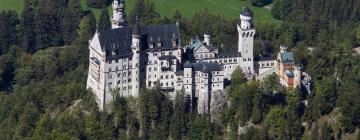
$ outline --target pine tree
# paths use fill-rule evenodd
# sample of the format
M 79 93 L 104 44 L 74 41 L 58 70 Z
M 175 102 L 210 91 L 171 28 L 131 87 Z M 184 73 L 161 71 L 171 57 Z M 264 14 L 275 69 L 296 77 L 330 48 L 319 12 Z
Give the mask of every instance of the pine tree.
M 18 16 L 16 12 L 14 11 L 3 11 L 1 12 L 0 13 L 0 54 L 5 53 L 11 45 L 16 45 L 17 43 L 17 33 L 16 26 L 19 22 Z
M 275 0 L 273 6 L 271 10 L 271 12 L 274 17 L 274 18 L 279 19 L 286 19 L 289 14 L 290 13 L 291 13 L 292 4 L 291 0 Z
M 82 12 L 80 2 L 79 0 L 70 0 L 68 6 L 65 10 L 65 13 L 61 23 L 62 29 L 62 33 L 64 41 L 64 43 L 68 45 L 72 43 L 76 36 L 76 31 L 78 27 L 79 23 L 81 19 Z
M 60 12 L 62 9 L 61 5 L 58 5 L 57 1 L 53 0 L 39 0 L 38 5 L 38 9 L 35 18 L 35 22 L 36 28 L 35 26 L 36 38 L 36 50 L 41 49 L 43 49 L 51 46 L 55 46 L 62 45 L 61 42 L 62 42 L 61 25 Z
M 171 127 L 171 135 L 173 139 L 181 139 L 183 134 L 185 133 L 186 120 L 185 119 L 185 97 L 184 92 L 181 92 L 176 95 L 175 102 L 174 112 L 172 116 Z
M 110 17 L 108 11 L 109 10 L 105 7 L 103 7 L 101 11 L 100 17 L 98 25 L 98 29 L 100 33 L 101 31 L 105 30 L 112 28 L 111 27 Z
M 23 1 L 25 2 L 23 11 L 21 15 L 20 28 L 21 38 L 22 45 L 21 43 L 22 48 L 28 52 L 32 52 L 31 53 L 35 52 L 36 39 L 35 28 L 35 17 L 34 2 L 30 0 Z
M 83 46 L 87 46 L 88 42 L 94 34 L 96 30 L 96 20 L 92 12 L 91 12 L 81 20 L 79 26 L 78 32 L 79 36 L 78 39 L 77 44 Z

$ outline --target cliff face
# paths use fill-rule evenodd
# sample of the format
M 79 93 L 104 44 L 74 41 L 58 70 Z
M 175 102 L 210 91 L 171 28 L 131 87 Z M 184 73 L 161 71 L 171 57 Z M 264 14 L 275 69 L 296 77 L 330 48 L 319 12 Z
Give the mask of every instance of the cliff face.
M 213 120 L 217 120 L 219 116 L 218 116 L 224 108 L 226 105 L 228 96 L 227 91 L 223 90 L 224 91 L 216 91 L 211 93 L 210 108 L 211 119 Z

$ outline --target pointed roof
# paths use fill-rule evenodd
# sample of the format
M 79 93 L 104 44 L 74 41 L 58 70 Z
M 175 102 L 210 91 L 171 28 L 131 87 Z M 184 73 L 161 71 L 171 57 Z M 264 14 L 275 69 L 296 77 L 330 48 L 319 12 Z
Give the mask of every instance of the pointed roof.
M 244 16 L 247 16 L 252 17 L 253 16 L 253 12 L 248 8 L 247 7 L 243 7 L 243 9 L 240 14 Z

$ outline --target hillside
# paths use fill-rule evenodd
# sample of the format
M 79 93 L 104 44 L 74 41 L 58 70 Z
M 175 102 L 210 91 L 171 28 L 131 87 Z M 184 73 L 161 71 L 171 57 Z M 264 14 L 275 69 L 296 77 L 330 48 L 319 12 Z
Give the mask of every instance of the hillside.
M 261 22 L 265 22 L 278 23 L 279 21 L 273 18 L 269 10 L 264 7 L 260 8 L 251 6 L 249 2 L 245 1 L 235 0 L 194 0 L 153 0 L 156 6 L 156 10 L 162 15 L 160 16 L 166 16 L 171 17 L 175 10 L 178 9 L 182 15 L 188 18 L 192 17 L 193 13 L 207 8 L 211 13 L 224 15 L 229 18 L 238 18 L 240 11 L 243 7 L 250 7 L 254 11 L 255 15 L 255 23 Z M 11 9 L 16 11 L 21 12 L 23 5 L 22 0 L 1 0 L 0 10 L 7 10 Z M 127 13 L 129 13 L 134 5 L 135 0 L 127 0 Z M 86 4 L 86 0 L 81 0 L 82 6 L 84 10 L 90 9 Z M 98 17 L 100 9 L 93 9 L 96 16 Z

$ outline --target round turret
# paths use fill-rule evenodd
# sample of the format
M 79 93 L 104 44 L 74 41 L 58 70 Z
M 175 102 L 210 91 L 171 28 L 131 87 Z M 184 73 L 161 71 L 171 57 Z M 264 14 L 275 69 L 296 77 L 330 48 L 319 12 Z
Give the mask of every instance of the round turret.
M 209 30 L 205 32 L 204 35 L 204 43 L 206 43 L 206 45 L 210 45 L 211 33 Z
M 251 10 L 247 8 L 244 7 L 242 11 L 240 12 L 241 28 L 244 29 L 251 29 L 252 27 L 252 20 L 253 14 Z
M 281 45 L 280 48 L 280 53 L 285 53 L 287 50 L 288 46 L 286 45 Z

